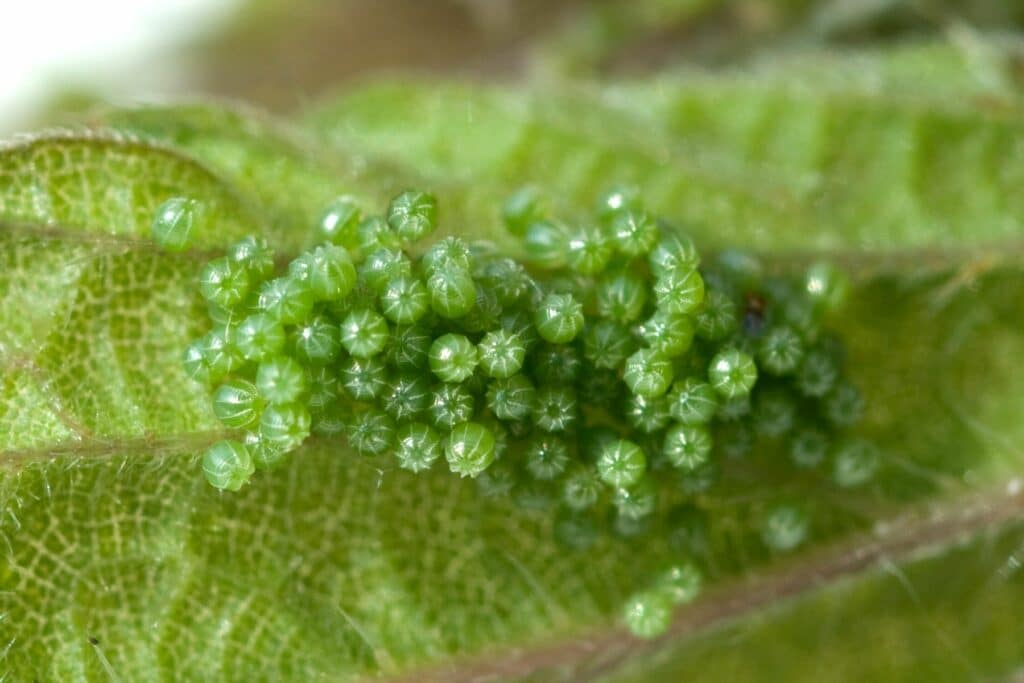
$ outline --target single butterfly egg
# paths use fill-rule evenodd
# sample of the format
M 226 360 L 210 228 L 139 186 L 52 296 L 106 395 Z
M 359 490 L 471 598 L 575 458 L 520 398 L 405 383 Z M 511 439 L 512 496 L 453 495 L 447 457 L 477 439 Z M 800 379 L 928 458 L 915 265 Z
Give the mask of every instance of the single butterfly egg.
M 516 191 L 505 203 L 502 209 L 502 218 L 508 232 L 514 235 L 520 236 L 525 234 L 530 225 L 544 219 L 547 215 L 547 204 L 541 191 L 537 187 L 527 186 Z
M 708 369 L 708 375 L 711 385 L 719 395 L 726 399 L 734 399 L 748 395 L 756 382 L 758 377 L 757 368 L 752 358 L 747 354 L 735 349 L 726 349 L 718 353 L 712 360 Z
M 708 341 L 720 341 L 730 336 L 739 329 L 739 313 L 736 305 L 730 297 L 718 290 L 712 290 L 707 293 L 702 305 L 695 311 L 695 331 L 697 336 Z
M 381 249 L 400 250 L 402 246 L 401 239 L 390 227 L 384 218 L 379 216 L 371 216 L 360 222 L 356 230 L 356 244 L 358 250 L 364 257 Z
M 437 338 L 431 345 L 429 356 L 429 364 L 432 372 L 440 379 L 445 382 L 462 382 L 472 375 L 479 361 L 478 350 L 466 336 L 458 334 L 450 333 Z
M 636 342 L 626 327 L 612 320 L 599 320 L 587 324 L 584 329 L 583 336 L 584 356 L 598 368 L 618 369 L 634 351 L 636 347 Z
M 250 292 L 251 283 L 249 270 L 243 265 L 233 261 L 226 257 L 221 257 L 207 263 L 202 270 L 200 276 L 200 291 L 206 300 L 215 305 L 227 310 L 233 309 L 242 303 Z
M 824 402 L 825 415 L 832 424 L 839 428 L 847 428 L 859 423 L 864 411 L 864 400 L 858 388 L 849 382 L 841 382 L 825 397 Z
M 808 534 L 809 526 L 809 517 L 805 511 L 793 505 L 784 504 L 775 507 L 767 512 L 762 524 L 761 535 L 766 546 L 778 552 L 786 552 L 794 549 L 803 543 Z
M 574 426 L 577 418 L 578 406 L 576 392 L 571 388 L 563 386 L 546 386 L 537 391 L 533 415 L 534 423 L 541 429 L 548 432 L 566 432 Z
M 695 333 L 695 325 L 692 319 L 685 315 L 671 313 L 663 309 L 659 309 L 649 318 L 637 327 L 637 333 L 647 346 L 668 358 L 674 358 L 688 351 L 692 344 Z
M 307 371 L 297 361 L 290 357 L 281 355 L 268 358 L 261 362 L 257 369 L 255 383 L 261 396 L 272 404 L 286 404 L 298 401 L 305 396 L 309 388 Z
M 840 372 L 839 364 L 836 358 L 825 349 L 818 347 L 807 352 L 796 372 L 796 385 L 800 392 L 809 397 L 818 398 L 823 397 L 831 391 L 838 381 Z
M 641 349 L 629 357 L 624 365 L 623 380 L 629 388 L 632 393 L 647 397 L 655 397 L 665 394 L 673 382 L 674 370 L 671 361 L 659 352 L 653 349 Z
M 694 270 L 700 265 L 700 256 L 693 242 L 689 237 L 676 233 L 670 233 L 662 237 L 648 257 L 651 270 L 656 276 L 675 269 Z
M 468 422 L 455 426 L 450 433 L 446 445 L 446 457 L 451 471 L 465 477 L 476 477 L 482 472 L 493 462 L 495 455 L 495 438 L 493 433 L 481 424 L 474 422 Z
M 178 252 L 183 251 L 189 247 L 196 232 L 198 232 L 203 221 L 203 211 L 202 206 L 198 201 L 180 197 L 175 197 L 167 200 L 158 207 L 151 223 L 151 236 L 156 244 L 167 251 Z
M 578 465 L 568 473 L 564 481 L 562 497 L 563 501 L 570 509 L 579 511 L 591 508 L 595 505 L 602 491 L 602 483 L 597 471 L 593 466 Z
M 471 250 L 468 244 L 461 238 L 454 236 L 448 236 L 434 243 L 423 255 L 420 262 L 423 269 L 427 274 L 451 269 L 464 271 L 468 273 L 472 270 L 473 262 Z
M 432 193 L 411 190 L 402 193 L 394 198 L 389 205 L 387 213 L 387 220 L 390 227 L 404 242 L 409 243 L 425 238 L 437 228 L 437 199 Z
M 476 286 L 467 270 L 453 267 L 442 267 L 434 270 L 428 281 L 427 288 L 430 294 L 431 309 L 440 316 L 448 319 L 459 318 L 469 313 L 476 303 L 477 293 Z
M 523 247 L 527 261 L 540 268 L 549 269 L 555 269 L 564 267 L 566 263 L 568 250 L 568 237 L 564 228 L 550 221 L 542 220 L 529 225 L 523 238 Z
M 225 425 L 232 428 L 247 428 L 253 426 L 258 422 L 262 408 L 262 401 L 256 386 L 251 382 L 235 378 L 221 384 L 213 394 L 212 406 L 215 416 Z
M 828 436 L 820 430 L 812 428 L 804 428 L 797 432 L 790 441 L 788 453 L 793 463 L 802 468 L 813 468 L 824 462 L 829 446 Z
M 339 371 L 339 377 L 343 388 L 352 399 L 359 401 L 372 401 L 382 396 L 388 385 L 387 376 L 387 367 L 383 359 L 374 357 L 364 358 L 349 356 L 341 364 Z
M 341 301 L 354 289 L 357 279 L 356 269 L 348 252 L 342 247 L 328 244 L 316 248 L 308 255 L 308 282 L 310 290 L 315 298 L 320 301 Z
M 259 361 L 278 354 L 283 350 L 286 339 L 284 328 L 278 320 L 270 315 L 263 313 L 257 313 L 244 319 L 235 332 L 235 342 L 242 356 L 249 361 Z
M 703 575 L 695 564 L 688 562 L 670 568 L 656 580 L 656 588 L 666 590 L 671 596 L 674 603 L 678 605 L 691 602 L 700 594 L 703 582 Z
M 881 464 L 881 458 L 878 448 L 870 442 L 860 439 L 851 439 L 839 445 L 834 456 L 833 479 L 837 485 L 844 488 L 851 488 L 863 485 L 874 477 Z
M 458 424 L 471 420 L 474 414 L 475 406 L 475 400 L 473 394 L 462 384 L 443 383 L 435 387 L 429 399 L 428 411 L 432 424 L 441 429 L 450 430 Z
M 712 438 L 710 432 L 706 426 L 698 424 L 677 425 L 668 430 L 665 436 L 663 448 L 663 453 L 674 467 L 684 471 L 694 471 L 708 461 L 712 447 Z
M 646 458 L 641 448 L 636 444 L 627 440 L 617 439 L 603 446 L 598 456 L 597 463 L 597 468 L 600 478 L 607 484 L 615 489 L 628 487 L 636 484 L 643 476 L 647 468 Z
M 678 268 L 661 273 L 654 282 L 653 291 L 659 308 L 674 314 L 688 314 L 697 311 L 704 300 L 705 290 L 703 278 L 696 269 L 686 269 Z
M 307 407 L 297 402 L 285 404 L 272 404 L 266 407 L 261 417 L 259 432 L 260 436 L 284 451 L 292 451 L 299 447 L 310 436 L 311 422 L 311 416 Z
M 358 273 L 359 283 L 376 294 L 381 294 L 389 282 L 396 278 L 412 276 L 412 263 L 405 253 L 398 248 L 380 248 L 370 253 L 359 266 Z
M 636 274 L 623 270 L 618 272 L 607 274 L 599 280 L 596 286 L 596 307 L 599 315 L 623 324 L 627 324 L 636 320 L 642 315 L 647 299 L 647 286 Z
M 526 348 L 516 335 L 505 330 L 495 330 L 486 334 L 480 342 L 478 346 L 481 368 L 490 376 L 496 378 L 507 378 L 517 373 L 522 367 L 526 353 Z
M 346 435 L 349 443 L 356 452 L 364 456 L 371 457 L 380 455 L 392 448 L 396 434 L 395 424 L 391 417 L 377 409 L 370 409 L 358 413 L 347 426 Z
M 341 324 L 340 328 L 341 336 L 341 344 L 350 355 L 360 358 L 368 358 L 376 355 L 383 350 L 389 339 L 389 329 L 384 317 L 369 308 L 358 308 L 349 312 Z
M 244 442 L 252 457 L 255 469 L 263 471 L 276 469 L 280 467 L 286 462 L 289 451 L 282 448 L 280 444 L 263 437 L 257 432 L 247 432 Z
M 612 497 L 612 503 L 619 517 L 635 520 L 651 516 L 657 507 L 658 496 L 656 487 L 651 477 L 646 476 L 630 486 L 616 489 Z
M 416 372 L 398 373 L 392 380 L 380 400 L 381 406 L 396 422 L 400 422 L 416 418 L 430 406 L 431 388 L 426 375 Z
M 265 282 L 260 289 L 258 304 L 260 310 L 278 321 L 283 325 L 296 324 L 307 318 L 311 313 L 315 302 L 315 298 L 307 280 L 291 276 L 276 278 Z
M 355 197 L 344 195 L 336 198 L 326 207 L 317 224 L 317 233 L 318 241 L 325 241 L 348 248 L 352 248 L 358 245 L 357 228 L 362 219 L 362 214 Z
M 548 294 L 536 309 L 534 322 L 540 336 L 547 341 L 554 344 L 565 344 L 571 341 L 579 334 L 583 327 L 584 319 L 582 305 L 569 294 Z
M 628 257 L 635 257 L 647 255 L 656 246 L 659 236 L 659 229 L 656 219 L 646 211 L 640 210 L 625 210 L 617 213 L 611 221 L 611 242 L 619 252 Z
M 634 636 L 645 639 L 652 639 L 664 633 L 668 628 L 671 622 L 673 610 L 673 601 L 670 593 L 663 590 L 647 590 L 631 596 L 626 602 L 623 612 L 623 620 L 627 627 Z
M 380 304 L 381 312 L 392 322 L 402 324 L 410 324 L 418 321 L 430 311 L 430 295 L 422 281 L 410 275 L 402 275 L 394 278 L 387 282 L 380 294 Z
M 232 440 L 224 440 L 212 445 L 204 454 L 202 461 L 202 468 L 208 482 L 214 487 L 222 490 L 237 491 L 248 482 L 255 469 L 251 455 L 242 443 Z
M 803 359 L 804 353 L 804 346 L 802 338 L 791 328 L 787 326 L 779 326 L 768 330 L 761 339 L 758 346 L 758 360 L 767 373 L 778 376 L 787 375 L 796 371 Z
M 208 369 L 210 381 L 214 381 L 232 372 L 243 365 L 244 360 L 235 342 L 235 331 L 226 326 L 216 326 L 200 340 L 200 347 L 205 365 Z
M 563 473 L 569 464 L 569 452 L 565 441 L 559 437 L 551 434 L 536 434 L 526 446 L 525 455 L 526 469 L 535 478 L 545 480 L 553 480 Z
M 708 423 L 714 417 L 719 405 L 718 397 L 713 387 L 709 384 L 694 377 L 690 377 L 675 383 L 669 396 L 671 416 L 680 423 L 687 424 L 701 424 Z
M 626 421 L 633 427 L 639 431 L 648 434 L 656 432 L 662 429 L 667 425 L 670 418 L 670 401 L 665 395 L 654 397 L 648 397 L 635 394 L 631 394 L 626 401 L 624 412 Z M 584 394 L 593 398 L 593 392 L 589 392 Z
M 827 312 L 834 311 L 841 307 L 847 297 L 850 287 L 849 280 L 845 273 L 829 263 L 821 262 L 815 264 L 808 269 L 804 281 L 804 290 L 817 309 Z
M 435 429 L 425 424 L 418 422 L 412 422 L 404 425 L 397 430 L 395 454 L 401 468 L 414 472 L 426 471 L 441 455 L 443 450 L 441 437 Z
M 232 261 L 241 265 L 248 270 L 254 285 L 259 282 L 267 279 L 273 275 L 275 266 L 273 250 L 269 246 L 265 239 L 253 236 L 248 236 L 232 245 L 228 250 L 228 258 Z
M 425 324 L 403 325 L 399 324 L 392 331 L 391 344 L 387 353 L 388 361 L 399 370 L 423 370 L 428 368 L 430 347 L 433 341 L 430 330 Z
M 498 379 L 491 382 L 487 391 L 487 403 L 492 412 L 501 420 L 512 421 L 526 420 L 536 408 L 536 392 L 534 386 L 527 377 L 521 374 L 516 374 L 508 378 Z
M 534 351 L 529 363 L 532 376 L 540 384 L 569 385 L 573 384 L 579 379 L 583 364 L 575 345 L 543 344 Z
M 566 241 L 566 263 L 574 271 L 583 275 L 595 275 L 603 271 L 610 261 L 613 254 L 613 247 L 603 232 L 596 228 L 582 228 L 573 232 Z

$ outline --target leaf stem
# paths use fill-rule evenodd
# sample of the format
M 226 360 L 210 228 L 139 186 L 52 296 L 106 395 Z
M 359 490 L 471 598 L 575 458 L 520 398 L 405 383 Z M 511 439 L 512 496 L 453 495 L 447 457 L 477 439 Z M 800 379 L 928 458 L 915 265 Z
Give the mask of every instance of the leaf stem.
M 139 453 L 155 456 L 173 453 L 197 453 L 219 440 L 230 437 L 232 433 L 221 430 L 208 430 L 184 434 L 107 440 L 96 437 L 84 442 L 72 441 L 35 449 L 18 449 L 0 452 L 0 470 L 16 468 L 30 463 L 51 461 L 66 457 L 99 459 L 104 457 L 123 456 Z

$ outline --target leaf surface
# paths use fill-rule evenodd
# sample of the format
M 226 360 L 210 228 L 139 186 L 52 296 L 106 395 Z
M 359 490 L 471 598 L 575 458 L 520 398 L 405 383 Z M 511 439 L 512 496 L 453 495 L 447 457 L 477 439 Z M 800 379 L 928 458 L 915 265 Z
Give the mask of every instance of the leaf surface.
M 798 178 L 811 166 L 787 165 L 769 154 L 751 166 L 748 143 L 724 131 L 717 140 L 664 109 L 639 114 L 612 101 L 622 94 L 585 92 L 543 103 L 531 92 L 372 86 L 313 117 L 344 150 L 326 159 L 263 137 L 263 124 L 202 109 L 110 113 L 102 125 L 136 134 L 61 135 L 14 144 L 0 152 L 0 545 L 0 670 L 15 680 L 183 680 L 351 680 L 379 674 L 413 680 L 434 670 L 456 680 L 482 660 L 500 677 L 507 657 L 557 648 L 559 664 L 516 673 L 568 679 L 593 664 L 593 654 L 573 658 L 578 646 L 613 632 L 622 598 L 677 556 L 661 541 L 664 528 L 627 540 L 607 535 L 589 551 L 572 553 L 553 541 L 550 516 L 481 497 L 473 484 L 441 471 L 418 476 L 398 471 L 388 459 L 359 459 L 335 441 L 313 440 L 283 470 L 258 477 L 239 494 L 218 494 L 202 480 L 196 458 L 220 434 L 203 389 L 189 384 L 180 367 L 181 351 L 206 325 L 193 277 L 208 252 L 258 228 L 286 253 L 308 242 L 308 223 L 323 197 L 342 191 L 375 198 L 398 178 L 437 184 L 449 231 L 503 241 L 494 217 L 505 191 L 528 180 L 552 190 L 569 217 L 580 214 L 609 180 L 639 182 L 658 209 L 687 224 L 704 246 L 740 245 L 772 252 L 777 268 L 793 267 L 789 249 L 827 248 L 859 275 L 852 302 L 837 322 L 870 408 L 863 430 L 885 448 L 885 466 L 876 483 L 855 492 L 833 488 L 827 471 L 798 476 L 769 449 L 746 461 L 726 463 L 730 474 L 710 504 L 706 553 L 699 555 L 713 589 L 694 609 L 719 609 L 732 595 L 714 590 L 788 566 L 807 572 L 835 543 L 852 543 L 919 503 L 952 510 L 975 491 L 1004 486 L 1020 473 L 1024 379 L 1021 318 L 1024 284 L 1012 247 L 993 260 L 971 250 L 1003 239 L 1018 244 L 1021 211 L 1011 191 L 1020 157 L 974 159 L 967 144 L 948 148 L 952 163 L 979 163 L 997 201 L 966 201 L 948 216 L 949 224 L 977 226 L 977 232 L 950 232 L 924 190 L 889 173 L 892 159 L 812 168 L 838 187 L 877 181 L 884 196 L 912 196 L 919 211 L 882 221 L 864 191 L 814 194 Z M 899 638 L 957 613 L 925 598 L 924 607 L 885 611 L 894 587 L 872 574 L 777 609 L 740 613 L 727 635 L 677 637 L 660 652 L 659 679 L 674 680 L 686 670 L 724 678 L 800 666 L 802 654 L 782 640 L 807 638 L 824 619 L 838 630 L 822 640 L 837 680 L 861 680 L 882 670 L 910 680 L 918 676 L 901 658 Z M 971 642 L 992 642 L 973 666 L 941 666 L 959 655 L 940 637 L 921 637 L 913 654 L 959 681 L 1020 666 L 1020 655 L 1003 638 L 1020 587 L 1017 573 L 984 594 L 989 616 L 972 622 Z M 964 586 L 987 574 L 1017 543 L 1013 534 L 956 550 L 952 530 L 932 544 L 936 564 L 908 565 L 909 585 L 931 590 L 954 565 Z M 149 215 L 162 200 L 180 194 L 208 203 L 219 217 L 197 236 L 197 250 L 176 256 L 157 251 L 147 240 Z M 816 511 L 809 545 L 786 560 L 769 554 L 758 538 L 758 520 L 768 504 L 795 496 Z M 1016 125 L 975 112 L 964 138 L 1020 145 L 1024 134 Z M 932 131 L 932 114 L 897 109 L 868 97 L 859 106 Z M 721 663 L 731 632 L 752 651 L 743 664 Z M 855 652 L 870 643 L 885 650 L 877 671 L 858 666 Z M 392 174 L 365 176 L 345 171 L 353 153 Z M 843 637 L 859 623 L 879 631 L 878 641 Z M 281 156 L 281 192 L 264 165 Z M 766 136 L 790 119 L 764 116 Z M 680 155 L 695 137 L 707 156 Z M 782 96 L 800 112 L 822 106 Z M 628 653 L 613 675 L 630 676 Z M 975 595 L 965 588 L 954 596 L 959 606 Z M 844 212 L 866 216 L 855 230 Z M 750 107 L 763 113 L 766 101 L 750 96 Z
M 979 64 L 947 46 L 927 44 L 913 49 L 839 57 L 813 54 L 762 67 L 669 75 L 646 82 L 600 88 L 570 85 L 522 90 L 408 82 L 373 84 L 310 112 L 309 121 L 338 142 L 418 169 L 429 177 L 455 174 L 473 181 L 474 193 L 491 192 L 501 198 L 523 183 L 539 184 L 570 209 L 590 205 L 596 193 L 616 183 L 636 184 L 652 208 L 679 222 L 707 247 L 738 245 L 765 251 L 854 248 L 884 251 L 903 248 L 999 246 L 1019 240 L 1024 204 L 1015 189 L 1024 177 L 1024 156 L 1015 153 L 1021 133 L 1020 98 L 1011 78 L 1009 58 Z

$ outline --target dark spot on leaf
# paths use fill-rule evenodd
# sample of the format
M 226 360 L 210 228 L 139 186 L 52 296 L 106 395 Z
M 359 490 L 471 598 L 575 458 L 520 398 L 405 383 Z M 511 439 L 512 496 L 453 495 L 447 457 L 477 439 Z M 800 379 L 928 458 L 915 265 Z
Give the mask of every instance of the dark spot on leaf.
M 743 328 L 745 333 L 755 337 L 760 335 L 763 329 L 765 307 L 766 303 L 763 297 L 754 293 L 748 293 L 745 298 L 745 305 L 743 321 Z

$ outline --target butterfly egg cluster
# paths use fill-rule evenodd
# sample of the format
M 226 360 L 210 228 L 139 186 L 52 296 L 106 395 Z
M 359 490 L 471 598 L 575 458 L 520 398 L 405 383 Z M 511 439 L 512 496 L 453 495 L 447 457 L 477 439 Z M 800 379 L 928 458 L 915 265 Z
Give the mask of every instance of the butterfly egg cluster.
M 521 242 L 522 263 L 484 244 L 449 236 L 413 250 L 437 228 L 437 202 L 429 193 L 410 191 L 393 198 L 384 216 L 366 216 L 351 198 L 336 199 L 317 228 L 321 243 L 280 270 L 266 241 L 250 236 L 204 267 L 198 286 L 208 304 L 213 328 L 184 352 L 187 374 L 212 388 L 213 413 L 240 437 L 215 444 L 203 457 L 203 470 L 212 486 L 237 491 L 258 470 L 278 466 L 311 435 L 343 436 L 361 456 L 392 459 L 400 467 L 417 473 L 444 463 L 454 474 L 474 478 L 484 496 L 510 496 L 523 509 L 552 511 L 557 540 L 577 550 L 591 546 L 605 525 L 619 536 L 635 536 L 657 519 L 672 527 L 680 514 L 712 496 L 721 459 L 741 459 L 762 442 L 783 448 L 797 468 L 825 468 L 837 486 L 856 486 L 870 479 L 879 460 L 870 444 L 843 436 L 864 410 L 860 392 L 843 377 L 843 346 L 821 326 L 842 301 L 846 280 L 829 265 L 814 266 L 804 277 L 768 277 L 752 255 L 727 250 L 705 265 L 691 239 L 646 210 L 635 191 L 613 190 L 601 197 L 593 215 L 576 228 L 554 221 L 537 191 L 524 188 L 503 206 L 504 227 Z M 634 633 L 649 637 L 664 628 L 673 605 L 690 600 L 699 586 L 699 570 L 686 564 L 632 598 L 624 616 Z M 799 506 L 782 506 L 767 515 L 761 536 L 773 551 L 794 548 L 808 531 L 807 517 Z M 180 201 L 158 214 L 153 234 L 180 234 L 159 224 L 162 219 L 186 220 L 191 204 Z

